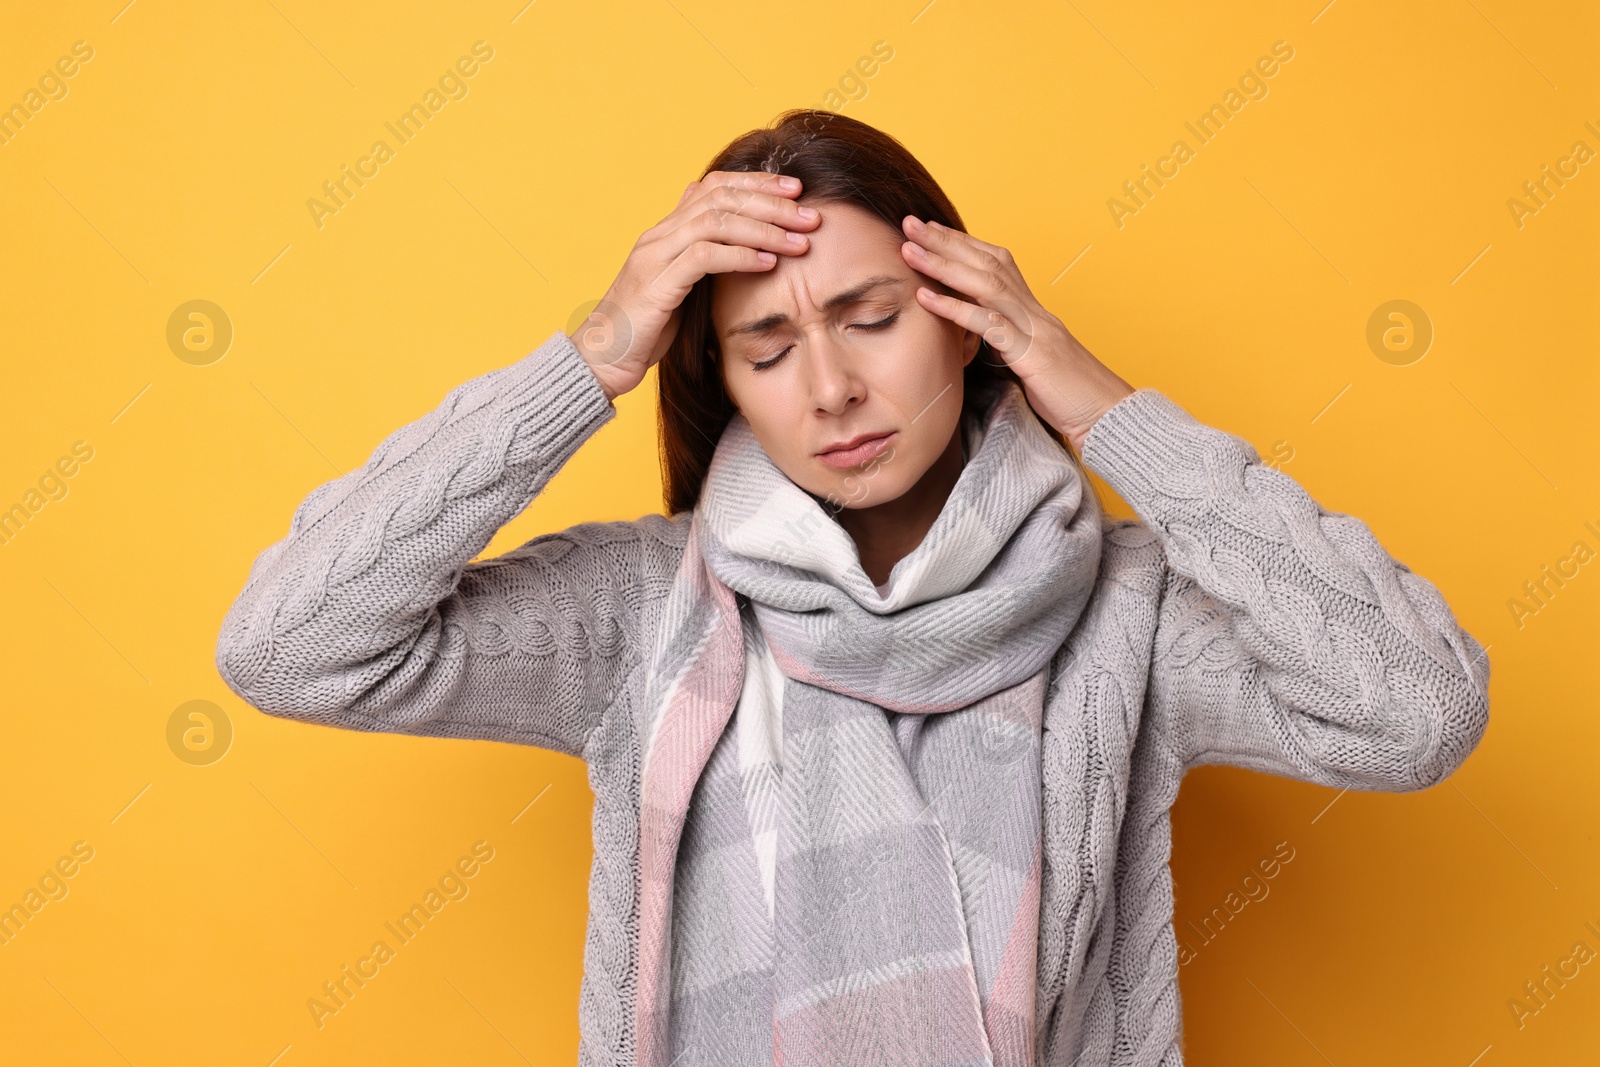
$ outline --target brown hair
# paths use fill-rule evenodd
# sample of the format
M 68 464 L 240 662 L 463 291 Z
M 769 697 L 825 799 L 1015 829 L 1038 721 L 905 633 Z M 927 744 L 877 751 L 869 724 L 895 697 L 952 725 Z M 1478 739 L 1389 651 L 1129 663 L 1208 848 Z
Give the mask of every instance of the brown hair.
M 757 128 L 733 140 L 713 158 L 704 171 L 766 171 L 800 178 L 803 197 L 814 203 L 841 202 L 853 204 L 881 218 L 898 234 L 906 214 L 966 232 L 958 212 L 931 175 L 898 140 L 858 120 L 824 110 L 799 108 L 782 112 L 769 128 Z M 719 366 L 720 350 L 711 317 L 712 273 L 697 281 L 681 304 L 680 327 L 658 365 L 660 452 L 665 503 L 669 515 L 693 509 L 698 499 L 719 437 L 736 410 L 722 380 Z M 1002 380 L 1019 381 L 1014 371 L 983 341 L 964 371 L 965 406 Z M 1040 422 L 1072 457 L 1072 450 L 1048 422 Z

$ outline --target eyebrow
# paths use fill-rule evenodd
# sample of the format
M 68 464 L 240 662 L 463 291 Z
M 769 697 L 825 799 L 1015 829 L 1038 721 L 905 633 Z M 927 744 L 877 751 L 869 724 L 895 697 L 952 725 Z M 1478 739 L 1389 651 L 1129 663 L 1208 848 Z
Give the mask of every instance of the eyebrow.
M 879 275 L 867 279 L 846 290 L 827 298 L 821 305 L 826 311 L 860 302 L 873 290 L 886 285 L 898 285 L 908 280 L 902 277 Z M 790 316 L 783 312 L 776 312 L 733 326 L 723 333 L 724 340 L 739 336 L 766 333 L 790 321 Z

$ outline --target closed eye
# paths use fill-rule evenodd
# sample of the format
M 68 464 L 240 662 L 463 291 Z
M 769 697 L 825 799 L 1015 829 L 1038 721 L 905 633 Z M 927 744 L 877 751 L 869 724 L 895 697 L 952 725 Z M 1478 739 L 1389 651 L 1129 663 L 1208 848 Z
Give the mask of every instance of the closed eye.
M 873 331 L 885 329 L 893 325 L 899 318 L 901 312 L 897 311 L 876 322 L 849 324 L 855 328 L 868 331 Z M 793 346 L 788 346 L 770 359 L 752 363 L 752 368 L 757 371 L 767 369 L 777 364 L 786 356 Z

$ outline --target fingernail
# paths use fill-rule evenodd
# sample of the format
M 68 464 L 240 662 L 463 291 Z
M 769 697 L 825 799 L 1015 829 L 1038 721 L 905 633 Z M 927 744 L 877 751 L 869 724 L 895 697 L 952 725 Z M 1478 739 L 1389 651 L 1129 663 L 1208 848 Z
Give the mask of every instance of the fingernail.
M 790 176 L 783 176 L 779 178 L 779 187 L 789 190 L 796 190 L 800 188 L 800 183 L 797 178 Z
M 817 209 L 809 206 L 799 206 L 797 212 L 801 218 L 809 221 L 818 217 L 819 213 Z
M 768 251 L 762 250 L 758 252 L 758 260 L 764 264 L 773 264 L 776 260 L 776 255 Z
M 925 258 L 925 250 L 919 245 L 913 242 L 907 242 L 908 250 L 915 256 L 919 258 Z
M 920 220 L 911 215 L 910 220 L 910 227 L 913 232 L 923 232 L 926 228 L 925 224 Z

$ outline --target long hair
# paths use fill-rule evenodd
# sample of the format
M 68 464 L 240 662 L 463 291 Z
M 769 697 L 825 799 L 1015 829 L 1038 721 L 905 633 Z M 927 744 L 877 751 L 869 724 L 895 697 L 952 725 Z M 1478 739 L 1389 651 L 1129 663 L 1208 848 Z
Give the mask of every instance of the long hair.
M 923 165 L 895 138 L 855 119 L 824 110 L 799 108 L 782 112 L 769 128 L 757 128 L 733 140 L 713 158 L 704 171 L 769 172 L 794 176 L 802 181 L 802 196 L 814 203 L 851 203 L 879 217 L 898 234 L 906 214 L 966 232 L 960 214 Z M 720 348 L 711 317 L 713 273 L 698 280 L 681 304 L 680 328 L 658 364 L 660 455 L 665 503 L 669 515 L 693 509 L 698 500 L 719 437 L 736 410 L 720 375 Z M 1003 379 L 1021 383 L 1016 374 L 986 342 L 982 341 L 964 372 L 964 411 Z M 1080 463 L 1060 433 L 1041 417 L 1040 423 L 1073 459 Z M 1082 478 L 1088 492 L 1096 492 L 1087 477 Z

